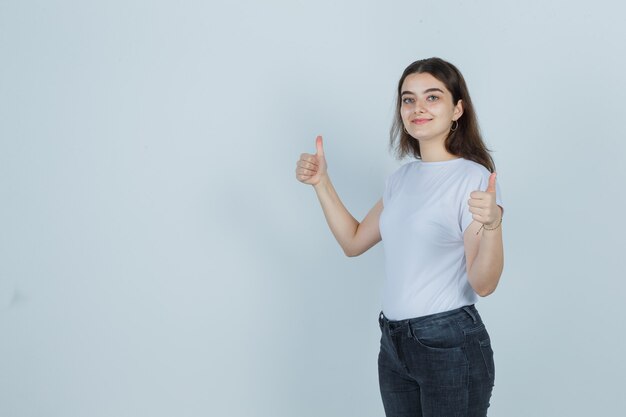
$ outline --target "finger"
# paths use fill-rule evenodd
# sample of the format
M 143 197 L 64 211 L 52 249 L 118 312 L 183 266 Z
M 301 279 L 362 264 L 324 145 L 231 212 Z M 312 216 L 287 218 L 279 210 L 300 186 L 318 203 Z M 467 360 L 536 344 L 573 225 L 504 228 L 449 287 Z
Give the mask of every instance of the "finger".
M 303 162 L 307 162 L 309 163 L 317 166 L 317 156 L 313 155 L 309 153 L 304 153 L 300 155 L 300 159 L 298 162 L 298 163 Z
M 486 192 L 490 192 L 495 193 L 496 191 L 496 179 L 497 173 L 495 172 L 490 175 L 488 187 L 487 186 Z
M 323 146 L 322 137 L 321 135 L 318 135 L 316 139 L 316 144 L 317 156 L 324 156 Z
M 318 164 L 314 162 L 306 160 L 300 160 L 299 162 L 298 160 L 297 166 L 300 167 L 311 169 L 315 169 L 318 168 Z
M 491 197 L 492 196 L 485 191 L 474 191 L 470 193 L 470 196 L 472 199 L 481 200 L 487 199 Z
M 296 172 L 297 179 L 298 178 L 309 179 L 315 175 L 315 173 L 312 173 L 304 172 L 299 169 Z
M 310 176 L 314 175 L 318 172 L 317 171 L 316 169 L 311 169 L 299 167 L 296 171 L 297 174 L 309 175 Z
M 467 201 L 468 205 L 468 206 L 472 207 L 483 208 L 489 207 L 489 202 L 482 199 L 471 199 Z

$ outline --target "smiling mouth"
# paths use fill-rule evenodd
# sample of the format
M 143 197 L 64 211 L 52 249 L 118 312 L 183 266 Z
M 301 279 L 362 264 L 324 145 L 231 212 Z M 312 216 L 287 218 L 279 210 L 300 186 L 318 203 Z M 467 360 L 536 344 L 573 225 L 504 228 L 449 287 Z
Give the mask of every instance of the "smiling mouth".
M 415 119 L 410 122 L 414 124 L 421 125 L 427 123 L 432 120 L 430 119 Z

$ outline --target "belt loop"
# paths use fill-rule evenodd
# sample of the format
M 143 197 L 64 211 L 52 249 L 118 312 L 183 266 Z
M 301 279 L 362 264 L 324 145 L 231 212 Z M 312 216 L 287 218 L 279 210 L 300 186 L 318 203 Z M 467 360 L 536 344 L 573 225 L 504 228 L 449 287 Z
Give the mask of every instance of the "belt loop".
M 473 323 L 476 323 L 477 321 L 476 317 L 473 311 L 471 311 L 471 306 L 464 306 L 463 309 L 464 310 L 469 314 L 473 321 Z

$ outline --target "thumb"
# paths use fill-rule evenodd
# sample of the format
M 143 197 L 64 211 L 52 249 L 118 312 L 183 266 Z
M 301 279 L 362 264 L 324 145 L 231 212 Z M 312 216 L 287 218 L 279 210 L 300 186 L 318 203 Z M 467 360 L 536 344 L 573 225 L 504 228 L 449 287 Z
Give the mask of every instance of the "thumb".
M 322 136 L 320 135 L 318 135 L 316 139 L 316 148 L 317 152 L 316 154 L 323 157 L 324 155 L 323 147 Z
M 496 191 L 496 179 L 497 173 L 495 172 L 490 175 L 488 187 L 487 186 L 486 192 L 491 192 L 495 193 Z

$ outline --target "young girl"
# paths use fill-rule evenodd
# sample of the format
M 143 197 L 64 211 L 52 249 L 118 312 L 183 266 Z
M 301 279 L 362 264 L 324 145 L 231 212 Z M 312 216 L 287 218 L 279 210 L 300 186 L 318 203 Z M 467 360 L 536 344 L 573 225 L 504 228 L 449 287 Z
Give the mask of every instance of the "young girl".
M 503 206 L 493 161 L 480 135 L 475 113 L 464 78 L 455 66 L 439 58 L 430 58 L 414 62 L 405 69 L 398 83 L 397 109 L 391 132 L 391 145 L 395 145 L 399 159 L 409 155 L 417 158 L 401 166 L 387 178 L 383 195 L 360 223 L 344 207 L 328 176 L 321 135 L 316 138 L 317 154 L 302 154 L 297 164 L 296 178 L 303 183 L 313 185 L 330 229 L 347 256 L 358 256 L 382 240 L 384 248 L 386 275 L 379 318 L 381 342 L 378 360 L 379 384 L 386 416 L 422 416 L 427 417 L 486 416 L 495 378 L 495 367 L 489 334 L 475 306 L 479 296 L 485 297 L 495 290 L 503 269 L 502 215 Z

